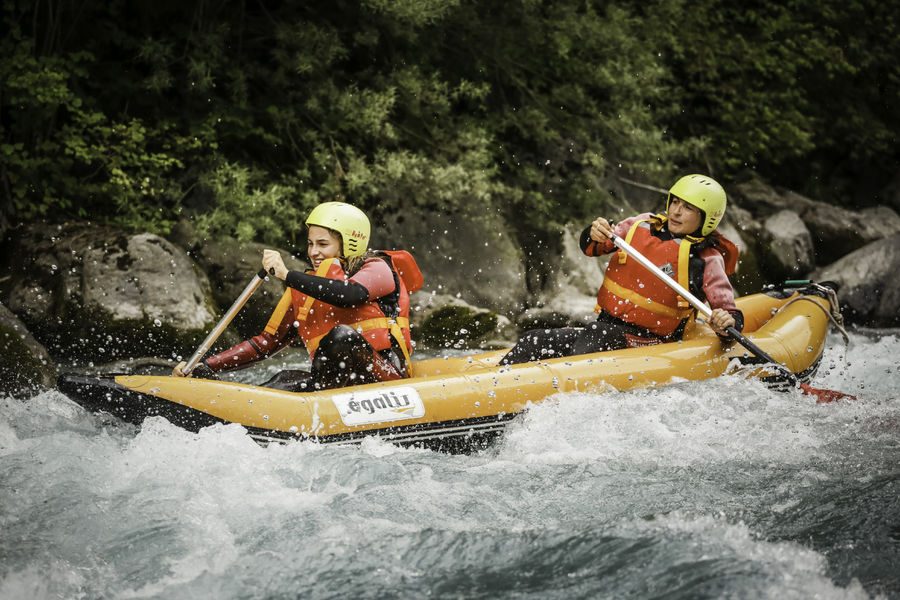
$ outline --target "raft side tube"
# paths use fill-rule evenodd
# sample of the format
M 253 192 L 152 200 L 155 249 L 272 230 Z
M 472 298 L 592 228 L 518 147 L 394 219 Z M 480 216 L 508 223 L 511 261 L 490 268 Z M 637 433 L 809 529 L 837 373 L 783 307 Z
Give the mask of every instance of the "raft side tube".
M 66 396 L 89 411 L 108 413 L 129 423 L 140 426 L 147 417 L 160 416 L 189 431 L 197 432 L 204 427 L 225 421 L 210 414 L 148 394 L 142 393 L 118 384 L 115 380 L 115 376 L 88 376 L 72 374 L 63 374 L 58 377 L 57 388 Z

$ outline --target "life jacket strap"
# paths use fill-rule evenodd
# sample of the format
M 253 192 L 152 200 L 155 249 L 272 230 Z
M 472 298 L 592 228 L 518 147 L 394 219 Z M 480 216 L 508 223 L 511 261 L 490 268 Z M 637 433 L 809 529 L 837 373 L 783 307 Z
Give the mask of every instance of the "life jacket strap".
M 687 239 L 683 239 L 680 243 L 678 257 L 678 282 L 684 289 L 689 290 L 689 265 L 692 242 Z M 679 308 L 690 308 L 690 303 L 678 294 L 678 304 Z
M 629 229 L 626 235 L 625 239 L 626 243 L 630 245 L 635 234 L 639 226 L 640 226 L 644 223 L 649 222 L 649 219 L 643 219 L 635 222 Z M 620 250 L 617 254 L 619 264 L 625 264 L 627 260 L 628 256 L 624 250 Z
M 693 308 L 673 308 L 645 297 L 612 281 L 609 277 L 605 277 L 602 286 L 617 297 L 630 302 L 638 307 L 658 315 L 676 319 L 682 319 L 689 318 L 693 313 Z M 595 308 L 595 312 L 599 312 L 601 309 L 599 305 Z
M 402 321 L 406 323 L 407 329 L 409 325 L 408 319 L 401 317 L 394 319 L 388 319 L 389 323 L 389 330 L 392 336 L 397 343 L 404 358 L 406 371 L 408 377 L 412 377 L 412 362 L 410 352 L 407 346 L 406 340 L 403 334 L 402 327 L 400 323 Z

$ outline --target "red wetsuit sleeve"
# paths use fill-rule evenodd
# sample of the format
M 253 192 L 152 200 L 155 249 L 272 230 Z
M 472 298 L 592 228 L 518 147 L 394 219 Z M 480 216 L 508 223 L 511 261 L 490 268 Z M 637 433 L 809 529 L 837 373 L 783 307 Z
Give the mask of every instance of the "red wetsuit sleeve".
M 294 309 L 290 290 L 286 290 L 263 332 L 203 361 L 213 372 L 229 371 L 246 366 L 256 361 L 269 356 L 289 345 L 296 334 Z
M 393 273 L 387 262 L 379 258 L 371 258 L 366 260 L 360 269 L 349 278 L 349 281 L 362 285 L 369 292 L 368 300 L 373 301 L 394 292 L 396 287 Z

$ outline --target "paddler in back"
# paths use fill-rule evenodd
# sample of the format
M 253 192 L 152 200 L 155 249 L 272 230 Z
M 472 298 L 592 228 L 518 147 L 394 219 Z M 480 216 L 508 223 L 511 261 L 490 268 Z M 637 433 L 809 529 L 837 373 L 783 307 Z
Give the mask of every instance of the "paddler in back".
M 682 177 L 671 187 L 667 196 L 665 212 L 660 214 L 645 213 L 623 220 L 614 226 L 604 218 L 597 218 L 583 231 L 580 241 L 582 251 L 593 258 L 618 250 L 611 240 L 612 233 L 622 238 L 693 294 L 710 305 L 713 311 L 708 324 L 723 340 L 729 338 L 725 328 L 743 329 L 743 315 L 735 305 L 733 288 L 728 278 L 735 271 L 738 258 L 737 246 L 716 230 L 725 213 L 727 202 L 725 191 L 719 183 L 705 175 L 694 174 Z M 695 316 L 695 310 L 672 289 L 620 250 L 610 261 L 597 296 L 597 320 L 584 328 L 537 329 L 526 332 L 501 362 L 508 364 L 664 343 L 682 339 L 686 326 Z

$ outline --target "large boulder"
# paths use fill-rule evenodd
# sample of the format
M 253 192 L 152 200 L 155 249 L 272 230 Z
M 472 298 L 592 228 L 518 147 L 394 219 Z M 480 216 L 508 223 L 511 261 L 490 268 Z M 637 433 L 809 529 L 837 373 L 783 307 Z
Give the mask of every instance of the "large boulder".
M 765 218 L 759 241 L 762 247 L 765 265 L 770 276 L 779 279 L 795 278 L 809 272 L 815 265 L 815 255 L 812 236 L 803 221 L 796 212 L 789 210 L 780 210 Z
M 425 277 L 424 291 L 458 296 L 468 302 L 502 313 L 519 313 L 528 299 L 523 254 L 516 242 L 514 233 L 499 214 L 492 212 L 478 212 L 473 208 L 461 212 L 451 213 L 423 212 L 415 215 L 401 214 L 390 215 L 373 228 L 373 246 L 379 248 L 400 248 L 408 250 L 414 255 Z
M 721 233 L 739 248 L 739 258 L 736 275 L 732 276 L 732 282 L 738 295 L 744 295 L 758 292 L 768 281 L 764 276 L 761 261 L 762 251 L 760 247 L 760 241 L 763 237 L 763 227 L 761 222 L 753 217 L 751 213 L 732 202 L 729 206 L 725 218 L 718 228 Z
M 11 277 L 3 283 L 3 298 L 9 308 L 24 321 L 33 334 L 54 354 L 69 355 L 92 361 L 104 362 L 118 358 L 162 353 L 168 356 L 186 352 L 200 341 L 215 322 L 216 309 L 207 279 L 185 252 L 159 236 L 151 234 L 129 234 L 114 228 L 83 223 L 69 223 L 62 225 L 33 224 L 11 236 L 5 244 L 5 262 Z
M 54 362 L 42 345 L 34 339 L 25 326 L 10 310 L 0 303 L 0 394 L 9 395 L 32 392 L 42 388 L 51 388 L 56 384 L 56 370 Z
M 739 205 L 750 211 L 754 218 L 764 220 L 769 216 L 784 210 L 794 211 L 806 225 L 812 237 L 815 248 L 817 264 L 827 264 L 871 242 L 900 232 L 900 216 L 888 206 L 878 206 L 855 211 L 813 200 L 793 192 L 775 188 L 755 178 L 729 188 L 729 195 L 734 197 Z
M 890 237 L 876 241 L 842 258 L 836 262 L 811 274 L 813 280 L 837 282 L 840 286 L 838 297 L 848 318 L 854 322 L 874 326 L 900 326 L 900 280 L 896 276 L 900 269 L 900 233 Z

